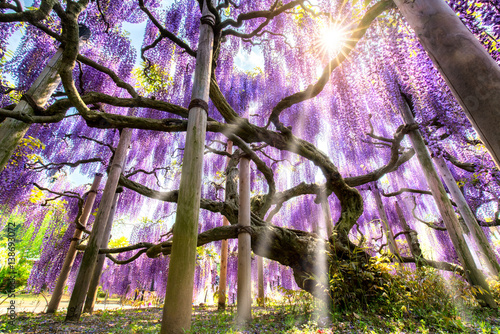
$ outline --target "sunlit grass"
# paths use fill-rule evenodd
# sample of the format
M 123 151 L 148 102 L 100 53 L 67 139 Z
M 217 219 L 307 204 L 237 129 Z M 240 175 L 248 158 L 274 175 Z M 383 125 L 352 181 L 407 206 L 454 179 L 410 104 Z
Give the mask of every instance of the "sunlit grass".
M 500 322 L 497 310 L 486 309 L 478 307 L 464 281 L 456 280 L 450 283 L 456 288 L 452 291 L 447 290 L 442 279 L 435 270 L 420 270 L 416 272 L 401 270 L 381 287 L 383 292 L 376 298 L 364 304 L 352 299 L 348 307 L 336 308 L 328 314 L 328 320 L 318 322 L 318 315 L 314 312 L 315 302 L 306 292 L 282 289 L 283 298 L 279 302 L 275 300 L 266 300 L 267 308 L 253 306 L 253 320 L 241 329 L 235 325 L 236 307 L 231 305 L 224 311 L 217 311 L 216 306 L 194 306 L 192 329 L 186 333 L 362 333 L 482 333 L 491 334 L 500 333 Z M 64 313 L 59 312 L 54 315 L 19 313 L 12 326 L 5 315 L 0 317 L 0 333 L 159 333 L 162 307 L 151 308 L 98 311 L 91 315 L 84 314 L 80 322 L 64 322 Z M 494 289 L 496 299 L 500 296 L 500 289 Z
M 365 268 L 358 268 L 357 273 L 348 273 L 356 268 L 338 266 L 339 270 L 330 281 L 336 288 L 332 295 L 336 301 L 333 309 L 320 309 L 324 312 L 317 312 L 319 304 L 307 292 L 280 288 L 274 290 L 280 298 L 270 299 L 271 294 L 266 295 L 266 307 L 252 306 L 253 320 L 243 327 L 235 326 L 236 307 L 232 304 L 223 311 L 218 311 L 216 306 L 202 305 L 193 307 L 192 329 L 186 333 L 370 333 L 482 333 L 491 334 L 500 333 L 500 320 L 498 311 L 479 307 L 474 297 L 474 290 L 464 280 L 456 278 L 443 278 L 437 270 L 431 269 L 408 270 L 388 261 L 382 256 Z M 80 322 L 64 322 L 64 312 L 59 312 L 54 315 L 36 314 L 24 312 L 18 313 L 14 322 L 10 325 L 6 315 L 0 316 L 0 333 L 159 333 L 162 310 L 161 304 L 160 307 L 134 309 L 100 310 L 91 315 L 83 314 Z M 359 286 L 349 280 L 357 280 L 361 277 L 360 283 L 372 281 L 378 285 L 374 288 L 377 293 L 368 298 L 358 298 L 355 289 L 362 288 L 364 296 L 372 290 L 365 285 Z M 500 303 L 500 282 L 490 282 L 495 299 Z M 382 280 L 374 276 L 375 270 L 390 275 Z
M 319 327 L 310 309 L 287 304 L 264 308 L 253 308 L 253 320 L 244 328 L 237 328 L 234 324 L 236 309 L 230 306 L 226 311 L 218 312 L 215 307 L 195 308 L 191 330 L 186 333 L 342 333 L 493 333 L 500 333 L 500 326 L 495 312 L 476 308 L 467 310 L 467 314 L 459 312 L 455 314 L 444 313 L 438 310 L 423 317 L 418 317 L 382 312 L 375 307 L 369 309 L 332 313 L 331 322 Z M 64 313 L 53 315 L 23 313 L 19 314 L 13 327 L 9 325 L 4 316 L 0 316 L 0 333 L 134 333 L 159 333 L 162 308 L 151 309 L 104 311 L 99 311 L 92 315 L 84 314 L 80 322 L 64 322 Z

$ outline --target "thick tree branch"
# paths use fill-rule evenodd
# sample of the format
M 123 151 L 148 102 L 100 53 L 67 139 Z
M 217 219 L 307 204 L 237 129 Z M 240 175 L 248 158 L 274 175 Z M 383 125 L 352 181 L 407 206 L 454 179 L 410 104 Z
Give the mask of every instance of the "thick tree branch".
M 146 249 L 142 249 L 133 256 L 131 258 L 124 260 L 119 260 L 115 258 L 111 255 L 110 254 L 106 254 L 107 259 L 108 258 L 116 264 L 122 265 L 123 264 L 127 264 L 132 262 L 140 257 L 140 255 L 141 255 L 147 252 L 147 250 Z
M 142 11 L 145 12 L 151 21 L 159 30 L 162 38 L 167 38 L 186 51 L 190 56 L 196 57 L 196 52 L 192 50 L 190 46 L 172 33 L 164 28 L 159 22 L 145 6 L 143 0 L 139 0 L 139 6 Z M 141 54 L 144 59 L 144 53 L 148 48 L 146 47 L 141 50 Z
M 210 83 L 210 88 L 209 95 L 210 93 L 210 98 L 216 107 L 219 112 L 227 123 L 233 123 L 237 124 L 241 118 L 239 116 L 229 104 L 221 92 L 216 80 L 212 75 Z
M 344 61 L 355 47 L 358 41 L 362 38 L 374 19 L 375 20 L 381 13 L 393 6 L 392 1 L 383 0 L 376 4 L 367 11 L 356 28 L 342 48 L 337 57 L 331 61 L 324 70 L 320 78 L 315 84 L 311 85 L 305 90 L 286 97 L 279 102 L 273 109 L 266 127 L 273 123 L 278 131 L 287 132 L 290 131 L 279 121 L 279 117 L 282 111 L 296 104 L 315 97 L 321 92 L 330 78 L 330 76 L 334 69 Z
M 119 107 L 126 107 L 130 108 L 132 107 L 149 108 L 161 111 L 163 111 L 186 118 L 188 117 L 188 111 L 186 108 L 163 101 L 139 96 L 135 98 L 121 98 L 97 92 L 90 92 L 80 97 L 85 104 L 94 104 L 103 103 Z M 58 108 L 69 108 L 73 106 L 69 99 L 57 100 L 54 104 L 58 103 Z M 55 106 L 53 110 L 49 107 L 46 112 L 55 112 Z M 94 114 L 100 114 L 95 112 L 90 111 L 90 118 Z
M 122 175 L 120 177 L 119 184 L 122 186 L 137 192 L 149 198 L 160 200 L 162 201 L 176 203 L 178 199 L 178 190 L 174 190 L 169 192 L 162 192 L 151 189 L 132 180 L 128 179 Z M 213 212 L 222 213 L 225 211 L 225 204 L 215 201 L 202 198 L 200 202 L 200 207 Z
M 146 242 L 142 242 L 136 244 L 123 247 L 111 248 L 112 249 L 105 248 L 107 249 L 101 248 L 99 251 L 100 254 L 111 254 L 122 253 L 134 250 L 141 249 L 147 249 L 154 246 L 154 244 Z
M 0 22 L 37 22 L 45 19 L 49 15 L 57 1 L 58 0 L 42 0 L 38 9 L 23 11 L 19 11 L 20 8 L 16 7 L 17 8 L 8 8 L 15 10 L 15 13 L 0 13 Z
M 108 68 L 86 57 L 79 54 L 76 59 L 87 65 L 92 67 L 97 70 L 108 75 L 118 87 L 126 89 L 129 94 L 134 98 L 139 98 L 138 94 L 133 87 L 133 86 L 127 83 L 120 78 L 115 72 Z
M 382 191 L 382 195 L 386 197 L 391 197 L 399 195 L 405 192 L 413 193 L 422 194 L 432 195 L 432 192 L 423 190 L 408 188 L 402 188 L 398 190 L 399 191 L 388 193 L 383 193 Z
M 27 113 L 11 110 L 0 108 L 0 117 L 5 118 L 11 118 L 16 119 L 28 124 L 39 123 L 57 123 L 65 118 L 65 111 L 63 112 L 56 113 L 52 115 L 31 115 Z
M 17 1 L 16 5 L 14 5 L 10 3 L 5 2 L 5 0 L 2 0 L 0 3 L 0 9 L 8 9 L 12 10 L 16 12 L 22 12 L 23 10 L 21 4 Z
M 229 239 L 233 239 L 238 237 L 238 231 L 239 227 L 236 225 L 230 225 L 228 226 L 222 226 L 211 229 L 198 235 L 197 244 L 198 247 L 214 241 Z M 150 247 L 147 251 L 147 256 L 151 258 L 157 257 L 161 254 L 166 255 L 170 254 L 172 245 L 172 240 L 168 240 L 156 245 Z

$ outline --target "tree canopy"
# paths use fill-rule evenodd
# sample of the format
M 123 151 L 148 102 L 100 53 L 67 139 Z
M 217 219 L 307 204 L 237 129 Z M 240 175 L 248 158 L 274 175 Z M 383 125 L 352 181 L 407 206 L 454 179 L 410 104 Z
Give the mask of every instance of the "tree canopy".
M 498 226 L 500 179 L 497 166 L 417 36 L 392 1 L 274 1 L 225 1 L 210 3 L 209 10 L 215 16 L 213 58 L 210 85 L 198 245 L 215 244 L 205 252 L 220 251 L 220 240 L 238 238 L 237 164 L 243 156 L 251 160 L 251 200 L 252 248 L 255 253 L 293 269 L 283 272 L 275 262 L 268 267 L 269 279 L 287 287 L 297 286 L 312 292 L 311 276 L 319 247 L 335 255 L 337 259 L 368 261 L 369 257 L 387 250 L 388 238 L 375 196 L 381 193 L 388 227 L 398 241 L 401 262 L 415 262 L 460 273 L 464 271 L 442 221 L 407 134 L 419 128 L 431 156 L 444 159 L 490 243 L 492 236 L 490 227 Z M 0 1 L 0 134 L 22 123 L 26 130 L 17 139 L 13 153 L 2 151 L 5 167 L 0 173 L 1 198 L 3 218 L 15 210 L 25 216 L 25 228 L 42 226 L 44 214 L 55 204 L 62 206 L 68 222 L 78 221 L 88 185 L 75 183 L 74 179 L 106 173 L 123 128 L 133 129 L 131 145 L 119 183 L 125 189 L 117 206 L 117 217 L 123 222 L 137 222 L 126 236 L 129 243 L 111 245 L 105 252 L 114 263 L 103 272 L 104 286 L 116 293 L 127 293 L 136 288 L 164 291 L 171 247 L 170 230 L 174 222 L 200 28 L 202 1 L 70 1 L 40 0 L 25 8 L 20 1 Z M 448 4 L 498 65 L 500 61 L 500 4 L 497 0 L 462 1 L 448 0 Z M 31 289 L 53 288 L 76 224 L 54 223 L 46 229 L 43 249 L 28 282 Z M 61 83 L 42 105 L 27 93 L 48 62 L 61 49 L 58 72 Z M 402 241 L 411 231 L 400 224 L 396 203 L 425 250 L 418 259 Z M 196 288 L 201 290 L 207 278 L 215 281 L 214 262 L 206 261 L 197 270 Z M 408 104 L 417 123 L 405 124 L 401 116 L 402 106 Z M 233 154 L 225 151 L 228 140 L 236 145 Z M 333 233 L 327 235 L 328 220 L 333 220 Z M 222 215 L 228 218 L 231 226 L 222 227 Z M 23 102 L 30 112 L 14 109 Z M 325 217 L 325 201 L 332 214 Z M 234 275 L 234 256 L 229 270 Z

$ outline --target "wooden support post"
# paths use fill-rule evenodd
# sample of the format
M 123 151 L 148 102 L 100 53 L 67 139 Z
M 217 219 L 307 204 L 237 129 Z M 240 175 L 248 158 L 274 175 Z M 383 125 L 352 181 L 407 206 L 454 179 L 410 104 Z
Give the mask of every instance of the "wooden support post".
M 215 18 L 208 8 L 205 0 L 203 6 L 197 54 L 193 88 L 189 114 L 178 201 L 176 219 L 173 232 L 173 241 L 168 274 L 166 292 L 161 330 L 161 334 L 174 333 L 183 333 L 191 328 L 192 303 L 196 257 L 199 212 L 201 193 L 201 182 L 203 167 L 203 155 L 205 144 L 210 78 L 211 74 L 212 54 L 214 36 L 213 29 Z
M 102 272 L 105 260 L 106 260 L 106 254 L 99 254 L 97 259 L 88 291 L 83 311 L 85 313 L 92 313 L 94 308 L 95 303 L 97 296 L 98 287 Z M 100 248 L 108 248 L 109 239 L 110 237 L 115 214 L 118 200 L 120 193 L 124 191 L 122 187 L 118 187 L 116 190 L 111 209 L 105 229 L 103 235 L 102 243 Z
M 228 241 L 226 240 L 222 240 L 221 249 L 221 260 L 219 280 L 218 295 L 218 309 L 223 311 L 226 307 L 226 302 L 227 298 L 226 294 L 227 288 L 227 273 L 228 251 Z M 229 222 L 226 217 L 223 217 L 223 226 L 228 226 Z
M 421 264 L 419 260 L 422 256 L 422 252 L 420 246 L 417 235 L 417 232 L 411 229 L 407 223 L 403 213 L 400 207 L 398 202 L 396 200 L 395 204 L 395 208 L 399 219 L 399 223 L 400 223 L 405 233 L 405 237 L 409 246 L 410 251 L 413 257 L 416 261 L 415 263 L 417 267 L 421 267 Z
M 484 261 L 488 269 L 490 276 L 497 277 L 500 271 L 500 266 L 483 230 L 479 225 L 474 214 L 467 203 L 443 157 L 435 157 L 433 160 L 453 199 L 456 204 L 461 215 L 469 231 L 470 238 L 474 240 L 478 247 L 481 257 Z
M 13 111 L 29 116 L 33 116 L 40 112 L 35 108 L 43 108 L 53 93 L 60 83 L 60 78 L 58 74 L 62 59 L 63 52 L 63 48 L 58 48 L 56 52 L 49 61 L 38 77 L 15 107 Z M 1 122 L 0 131 L 0 171 L 2 171 L 7 164 L 17 146 L 28 130 L 31 124 L 12 118 L 8 118 Z M 87 41 L 91 31 L 86 27 L 80 24 L 80 46 Z
M 111 209 L 120 175 L 121 175 L 129 146 L 131 141 L 132 129 L 123 129 L 121 133 L 119 143 L 109 170 L 108 178 L 103 193 L 97 214 L 93 225 L 92 232 L 85 250 L 76 280 L 74 289 L 71 296 L 66 317 L 66 321 L 78 321 L 81 315 L 87 293 L 90 283 L 100 247 L 102 242 L 103 234 Z
M 401 258 L 395 241 L 393 232 L 389 225 L 387 217 L 383 203 L 381 197 L 380 192 L 376 184 L 375 184 L 370 187 L 375 199 L 376 204 L 379 215 L 382 222 L 383 228 L 385 232 L 387 241 L 390 251 L 397 259 Z
M 221 259 L 219 280 L 218 297 L 218 310 L 224 310 L 226 306 L 227 274 L 228 250 L 228 240 L 224 239 L 221 243 Z M 233 145 L 232 141 L 228 141 L 226 151 L 230 154 L 232 154 L 232 145 Z M 230 224 L 227 218 L 223 215 L 223 226 L 228 226 Z M 226 160 L 228 164 L 230 159 L 228 156 Z
M 263 258 L 260 256 L 256 256 L 257 263 L 258 277 L 258 296 L 257 300 L 259 306 L 264 307 L 265 305 L 264 278 L 264 273 Z
M 251 236 L 249 232 L 251 215 L 250 210 L 250 171 L 249 164 L 250 160 L 243 156 L 240 161 L 239 180 L 239 200 L 238 223 L 240 230 L 238 236 L 238 273 L 237 296 L 237 323 L 244 323 L 252 319 L 251 310 L 251 305 L 252 301 L 251 296 Z
M 80 228 L 76 228 L 67 253 L 57 281 L 49 303 L 47 309 L 46 313 L 54 313 L 58 308 L 65 287 L 77 253 L 76 247 L 82 236 L 83 232 Z M 79 221 L 82 226 L 86 227 L 87 222 L 93 207 L 99 185 L 102 179 L 103 175 L 96 172 L 93 183 L 87 196 Z
M 471 252 L 463 235 L 463 231 L 442 183 L 435 170 L 429 153 L 419 130 L 414 130 L 409 133 L 410 140 L 415 151 L 430 189 L 432 193 L 457 254 L 465 272 L 468 281 L 473 285 L 479 286 L 485 293 L 479 292 L 477 296 L 479 298 L 492 308 L 498 308 L 492 296 L 484 275 L 477 267 L 475 263 Z M 416 124 L 412 112 L 406 102 L 401 103 L 401 113 L 406 125 Z
M 467 116 L 495 161 L 496 165 L 500 167 L 500 133 L 499 129 L 500 109 L 500 68 L 477 39 L 463 23 L 453 10 L 442 0 L 393 0 L 400 11 L 416 34 L 421 44 L 448 85 L 453 94 L 462 107 Z

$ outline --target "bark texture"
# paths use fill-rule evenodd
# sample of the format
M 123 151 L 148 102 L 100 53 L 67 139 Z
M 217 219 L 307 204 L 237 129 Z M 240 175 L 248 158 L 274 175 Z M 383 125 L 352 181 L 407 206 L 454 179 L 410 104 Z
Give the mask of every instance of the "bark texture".
M 200 203 L 203 160 L 207 119 L 207 111 L 198 106 L 190 108 L 180 184 L 176 219 L 173 232 L 173 246 L 169 269 L 161 330 L 162 334 L 173 333 L 171 334 L 182 333 L 190 329 L 191 323 L 192 303 L 196 254 L 196 245 Z M 212 60 L 212 52 L 214 37 L 213 27 L 202 20 L 200 32 L 191 101 L 202 100 L 204 104 L 208 102 Z M 202 13 L 206 20 L 216 22 L 208 8 L 205 0 Z

